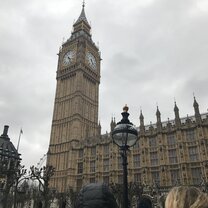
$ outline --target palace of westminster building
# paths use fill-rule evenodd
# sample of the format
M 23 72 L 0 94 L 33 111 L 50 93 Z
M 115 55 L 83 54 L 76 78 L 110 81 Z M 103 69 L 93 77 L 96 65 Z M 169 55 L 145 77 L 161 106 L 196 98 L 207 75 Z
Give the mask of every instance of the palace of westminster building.
M 47 164 L 55 167 L 55 173 L 50 182 L 50 186 L 55 188 L 60 192 L 66 192 L 70 187 L 77 191 L 85 184 L 94 182 L 115 183 L 122 184 L 123 178 L 122 159 L 118 147 L 112 142 L 111 133 L 107 134 L 101 135 L 101 127 L 98 121 L 98 117 L 100 72 L 100 63 L 101 59 L 99 49 L 92 40 L 91 33 L 91 27 L 87 20 L 83 6 L 81 13 L 79 17 L 73 26 L 73 31 L 70 38 L 62 45 L 58 54 L 57 83 L 52 124 L 50 141 L 47 159 Z M 141 124 L 138 128 L 139 140 L 128 154 L 128 182 L 141 182 L 142 184 L 151 185 L 156 182 L 161 187 L 169 187 L 177 184 L 198 185 L 203 181 L 208 181 L 208 113 L 200 114 L 199 109 L 199 105 L 194 97 L 194 116 L 184 118 L 180 118 L 179 111 L 176 102 L 174 107 L 175 119 L 162 122 L 158 107 L 156 113 L 157 123 L 144 126 L 144 118 L 141 111 L 139 119 Z M 115 119 L 112 119 L 111 126 L 111 131 L 116 126 Z

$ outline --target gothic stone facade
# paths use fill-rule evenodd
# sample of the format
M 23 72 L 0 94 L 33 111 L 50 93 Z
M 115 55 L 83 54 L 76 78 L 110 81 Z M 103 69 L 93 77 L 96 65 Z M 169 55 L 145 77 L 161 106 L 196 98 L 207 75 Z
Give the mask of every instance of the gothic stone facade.
M 91 28 L 87 20 L 83 6 L 80 16 L 73 26 L 74 28 L 70 38 L 60 47 L 57 74 L 57 84 L 52 125 L 50 143 L 48 153 L 47 164 L 53 165 L 56 169 L 55 174 L 50 182 L 50 186 L 57 189 L 60 192 L 65 192 L 70 188 L 76 190 L 81 188 L 85 184 L 94 182 L 115 183 L 122 183 L 123 179 L 122 162 L 118 147 L 113 143 L 110 134 L 101 135 L 100 132 L 101 127 L 98 123 L 98 101 L 100 77 L 100 53 L 97 47 L 92 40 L 90 32 Z M 144 118 L 141 112 L 140 117 L 139 140 L 135 146 L 128 154 L 128 178 L 129 182 L 140 182 L 146 185 L 152 185 L 156 182 L 159 186 L 168 187 L 178 184 L 200 184 L 202 179 L 207 181 L 208 177 L 208 114 L 200 114 L 198 104 L 194 97 L 194 116 L 180 119 L 179 110 L 176 103 L 174 109 L 176 119 L 165 122 L 161 121 L 159 108 L 156 112 L 157 123 L 146 126 L 144 124 Z M 111 131 L 116 124 L 112 119 L 111 126 Z
M 208 114 L 201 114 L 202 122 L 200 125 L 197 124 L 194 116 L 188 118 L 180 119 L 181 123 L 180 127 L 175 126 L 175 121 L 161 122 L 161 129 L 157 129 L 156 124 L 144 126 L 144 131 L 139 130 L 139 140 L 129 153 L 128 158 L 128 178 L 129 182 L 140 182 L 145 185 L 154 186 L 155 183 L 161 187 L 170 187 L 178 184 L 189 185 L 199 185 L 204 181 L 208 180 Z M 51 186 L 56 188 L 62 192 L 67 191 L 67 188 L 72 187 L 79 190 L 85 184 L 94 182 L 115 183 L 122 184 L 123 178 L 122 162 L 118 147 L 113 143 L 110 134 L 106 134 L 93 138 L 87 138 L 81 141 L 73 141 L 65 144 L 62 150 L 63 155 L 67 153 L 68 158 L 61 160 L 61 164 L 56 159 L 56 166 L 62 169 L 70 165 L 67 171 L 68 175 L 60 175 L 60 172 L 56 171 L 55 175 L 51 182 Z M 57 150 L 62 146 L 57 144 Z M 51 154 L 58 155 L 55 151 Z

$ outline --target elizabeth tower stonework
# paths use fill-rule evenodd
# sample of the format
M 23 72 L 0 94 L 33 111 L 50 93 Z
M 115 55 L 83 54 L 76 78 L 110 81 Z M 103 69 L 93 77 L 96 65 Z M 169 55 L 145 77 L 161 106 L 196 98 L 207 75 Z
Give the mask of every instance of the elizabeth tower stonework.
M 91 27 L 89 24 L 85 15 L 84 4 L 81 13 L 79 17 L 73 26 L 73 31 L 70 38 L 67 41 L 63 43 L 58 54 L 57 81 L 55 100 L 52 124 L 50 142 L 47 163 L 53 165 L 56 170 L 52 185 L 60 191 L 65 191 L 66 187 L 70 185 L 73 178 L 67 178 L 72 176 L 73 172 L 68 162 L 70 156 L 68 151 L 72 143 L 88 137 L 97 136 L 100 134 L 100 128 L 98 124 L 98 104 L 99 94 L 100 72 L 100 53 L 98 48 L 92 40 L 91 35 Z

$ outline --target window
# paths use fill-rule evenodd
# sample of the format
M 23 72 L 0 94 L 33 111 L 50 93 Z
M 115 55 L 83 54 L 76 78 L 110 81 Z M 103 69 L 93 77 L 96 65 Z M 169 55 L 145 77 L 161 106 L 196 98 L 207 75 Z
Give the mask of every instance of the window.
M 79 152 L 79 158 L 83 158 L 83 149 L 80 149 Z
M 104 145 L 104 150 L 103 148 L 104 152 L 104 155 L 109 155 L 109 145 Z
M 173 149 L 168 151 L 169 155 L 169 162 L 170 164 L 174 164 L 178 162 L 177 159 L 176 149 Z
M 157 143 L 156 142 L 156 137 L 150 137 L 149 140 L 149 146 L 152 147 L 156 147 Z
M 135 174 L 134 175 L 134 181 L 137 182 L 141 182 L 141 174 L 139 173 Z
M 91 156 L 96 156 L 96 147 L 91 147 Z
M 152 182 L 159 183 L 160 183 L 159 172 L 154 172 L 150 173 L 152 174 Z
M 133 157 L 134 167 L 140 167 L 140 155 L 134 155 Z
M 201 181 L 201 168 L 192 168 L 191 171 L 193 184 L 195 185 L 199 185 Z
M 179 179 L 180 179 L 179 172 L 179 170 L 172 170 L 170 171 L 171 175 L 171 180 L 172 186 L 176 185 L 177 184 Z
M 104 176 L 103 179 L 103 183 L 108 184 L 109 184 L 109 177 L 108 176 Z
M 77 187 L 79 191 L 82 187 L 82 179 L 77 179 Z
M 175 134 L 168 134 L 167 137 L 167 144 L 170 145 L 175 145 L 176 143 L 176 141 Z
M 186 138 L 188 142 L 192 142 L 195 141 L 195 133 L 193 129 L 189 130 L 187 130 L 186 133 Z
M 123 175 L 118 175 L 118 184 L 123 184 Z
M 122 169 L 123 168 L 122 163 L 122 158 L 120 157 L 118 157 L 118 169 Z
M 83 172 L 83 163 L 78 163 L 78 174 L 84 173 Z
M 109 159 L 104 159 L 103 162 L 103 171 L 109 171 Z
M 135 145 L 134 144 L 133 149 L 136 149 L 134 150 L 139 149 L 139 141 L 137 141 Z
M 95 161 L 90 161 L 90 172 L 95 172 Z
M 190 161 L 198 161 L 198 156 L 197 147 L 189 147 L 189 155 Z
M 151 152 L 150 155 L 150 161 L 152 166 L 154 166 L 158 165 L 158 157 L 157 152 Z
M 90 183 L 95 183 L 95 178 L 93 177 L 94 178 L 90 178 Z

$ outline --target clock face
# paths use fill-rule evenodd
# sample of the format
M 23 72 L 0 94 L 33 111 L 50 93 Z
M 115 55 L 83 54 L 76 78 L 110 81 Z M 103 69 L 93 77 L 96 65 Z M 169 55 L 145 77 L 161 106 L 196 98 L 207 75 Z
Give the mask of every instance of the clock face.
M 88 65 L 93 69 L 96 70 L 97 66 L 96 60 L 93 54 L 89 52 L 87 52 L 86 57 Z
M 63 61 L 62 62 L 64 66 L 66 66 L 72 63 L 73 59 L 75 55 L 75 52 L 71 50 L 70 50 L 67 52 L 66 53 L 63 58 Z

